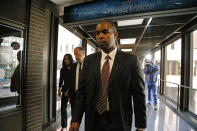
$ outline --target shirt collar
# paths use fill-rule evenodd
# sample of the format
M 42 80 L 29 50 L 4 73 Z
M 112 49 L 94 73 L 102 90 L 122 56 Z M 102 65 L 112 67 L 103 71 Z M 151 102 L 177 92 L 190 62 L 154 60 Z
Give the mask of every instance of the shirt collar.
M 112 61 L 113 59 L 114 61 L 117 50 L 117 47 L 108 54 L 103 51 L 104 50 L 101 50 L 102 58 L 103 59 L 105 59 L 106 56 L 109 55 Z

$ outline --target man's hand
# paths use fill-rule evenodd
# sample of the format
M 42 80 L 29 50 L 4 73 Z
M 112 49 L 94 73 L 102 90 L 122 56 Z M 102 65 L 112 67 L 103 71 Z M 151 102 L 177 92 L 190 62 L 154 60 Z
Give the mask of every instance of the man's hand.
M 79 127 L 79 123 L 77 122 L 72 122 L 70 127 L 69 131 L 78 131 Z

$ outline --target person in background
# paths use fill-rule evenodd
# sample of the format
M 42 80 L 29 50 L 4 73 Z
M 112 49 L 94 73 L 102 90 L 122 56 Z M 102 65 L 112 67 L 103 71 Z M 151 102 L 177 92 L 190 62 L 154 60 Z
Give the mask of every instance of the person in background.
M 151 92 L 152 90 L 153 98 L 153 107 L 156 111 L 157 109 L 157 89 L 156 84 L 158 75 L 159 67 L 159 66 L 154 64 L 153 61 L 152 61 L 145 59 L 145 65 L 144 72 L 146 80 L 146 86 L 148 90 L 148 100 L 147 105 L 150 106 L 151 106 L 152 101 L 151 96 Z
M 13 92 L 17 92 L 19 95 L 17 98 L 16 105 L 20 105 L 20 89 L 21 84 L 20 79 L 20 67 L 22 51 L 18 51 L 17 54 L 17 59 L 19 63 L 16 68 L 14 72 L 12 78 L 11 76 L 11 80 L 10 91 Z
M 83 61 L 85 56 L 85 49 L 82 47 L 77 47 L 74 49 L 74 53 L 77 63 L 76 61 L 73 65 L 73 78 L 74 76 L 73 81 L 74 79 L 73 84 L 73 85 L 69 92 L 69 96 L 71 104 L 71 114 L 72 114 L 74 106 L 74 101 L 76 93 L 76 92 L 78 89 L 79 83 L 79 79 L 83 65 Z
M 72 69 L 73 59 L 71 54 L 65 54 L 63 58 L 62 65 L 62 67 L 60 71 L 60 76 L 59 83 L 58 96 L 61 97 L 61 127 L 62 127 L 61 131 L 62 131 L 66 130 L 67 126 L 67 112 L 66 108 L 67 110 L 68 96 L 68 89 L 71 88 L 72 84 Z
M 101 52 L 94 53 L 88 56 L 84 59 L 82 72 L 80 78 L 79 87 L 77 91 L 75 99 L 75 104 L 70 128 L 69 131 L 77 131 L 79 128 L 84 112 L 85 112 L 85 131 L 131 131 L 132 123 L 132 118 L 133 110 L 134 108 L 136 131 L 143 131 L 146 127 L 146 109 L 145 102 L 144 85 L 144 81 L 138 60 L 136 56 L 134 55 L 123 52 L 117 49 L 117 45 L 116 41 L 118 34 L 116 27 L 114 23 L 110 21 L 101 21 L 96 27 L 96 39 L 100 48 L 101 48 Z

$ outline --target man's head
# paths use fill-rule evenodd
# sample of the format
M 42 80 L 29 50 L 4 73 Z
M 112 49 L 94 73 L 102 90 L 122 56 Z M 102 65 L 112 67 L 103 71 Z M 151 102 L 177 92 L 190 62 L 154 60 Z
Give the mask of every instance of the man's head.
M 96 27 L 96 39 L 100 48 L 101 48 L 104 52 L 109 53 L 116 47 L 116 40 L 118 36 L 118 33 L 116 27 L 114 23 L 110 21 L 105 21 L 107 20 L 100 22 Z
M 85 55 L 85 49 L 81 47 L 76 47 L 74 50 L 74 54 L 77 61 L 77 62 L 82 63 L 84 59 Z

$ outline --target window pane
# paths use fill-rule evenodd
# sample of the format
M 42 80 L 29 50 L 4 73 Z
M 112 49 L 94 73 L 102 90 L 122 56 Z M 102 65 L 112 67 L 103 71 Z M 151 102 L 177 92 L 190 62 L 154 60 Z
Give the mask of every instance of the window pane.
M 8 105 L 20 105 L 20 74 L 21 70 L 20 68 L 21 64 L 19 64 L 22 59 L 21 51 L 23 50 L 23 44 L 22 31 L 20 30 L 9 27 L 2 24 L 0 24 L 0 107 L 1 109 L 7 106 Z
M 197 30 L 195 31 L 191 34 L 192 36 L 192 47 L 193 45 L 192 51 L 193 55 L 191 64 L 193 68 L 191 68 L 192 77 L 191 79 L 192 81 L 191 88 L 196 89 L 197 89 Z M 193 90 L 190 90 L 189 95 L 189 110 L 194 113 L 197 114 L 197 92 Z
M 94 48 L 89 44 L 87 44 L 87 55 L 94 53 L 96 51 L 95 48 Z
M 175 84 L 169 83 L 167 82 L 165 83 L 165 87 L 164 92 L 166 96 L 167 96 L 176 102 L 177 102 L 178 90 L 178 86 L 176 84 L 180 84 L 181 68 L 181 39 L 179 39 L 177 40 L 171 44 L 170 44 L 165 48 L 166 50 L 166 56 L 165 71 L 165 80 L 170 82 L 177 83 Z
M 57 91 L 58 90 L 60 74 L 60 70 L 62 66 L 62 62 L 64 55 L 68 53 L 72 55 L 73 56 L 73 60 L 75 60 L 74 53 L 73 51 L 75 47 L 82 46 L 82 40 L 69 31 L 63 27 L 64 26 L 59 25 L 58 38 L 58 46 L 57 63 L 57 79 L 56 77 L 57 83 L 56 82 L 57 87 Z M 59 110 L 61 107 L 61 98 L 57 96 L 57 105 L 56 110 Z
M 155 52 L 154 53 L 154 62 L 155 64 L 160 66 L 161 55 L 161 51 L 159 50 Z M 158 77 L 156 85 L 157 85 L 158 89 L 157 91 L 161 90 L 160 89 L 160 85 L 159 87 L 158 81 L 160 78 L 160 71 L 158 71 Z

